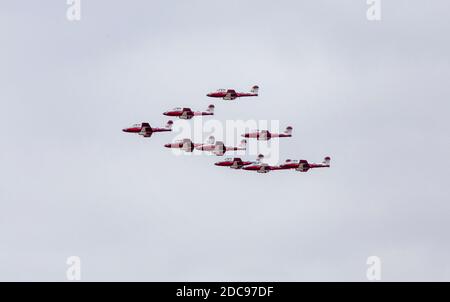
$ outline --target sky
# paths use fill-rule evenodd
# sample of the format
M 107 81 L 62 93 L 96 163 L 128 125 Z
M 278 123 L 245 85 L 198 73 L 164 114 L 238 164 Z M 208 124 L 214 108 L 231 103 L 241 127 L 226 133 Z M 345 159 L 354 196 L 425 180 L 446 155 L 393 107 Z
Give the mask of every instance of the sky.
M 263 0 L 231 1 L 203 0 L 133 1 L 81 0 L 81 21 L 68 21 L 66 1 L 0 1 L 0 239 L 0 281 L 66 281 L 67 257 L 76 256 L 81 260 L 81 281 L 367 281 L 367 258 L 374 255 L 380 259 L 382 281 L 450 281 L 449 238 L 450 221 L 449 154 L 450 5 L 449 1 L 381 0 L 381 21 L 368 21 L 366 14 L 369 7 L 364 0 L 269 1 Z M 331 168 L 306 172 L 282 171 L 261 174 L 213 166 L 219 157 L 206 155 L 177 156 L 164 147 L 177 133 L 158 133 L 147 139 L 120 130 L 142 120 L 160 128 L 168 121 L 161 113 L 177 106 L 204 109 L 212 102 L 216 107 L 215 121 L 255 120 L 278 121 L 281 129 L 288 125 L 294 126 L 293 138 L 280 140 L 276 153 L 280 162 L 288 158 L 317 162 L 331 155 Z M 223 87 L 246 91 L 255 84 L 260 86 L 260 96 L 231 102 L 206 98 L 207 93 Z M 254 159 L 255 155 L 242 155 L 246 159 Z

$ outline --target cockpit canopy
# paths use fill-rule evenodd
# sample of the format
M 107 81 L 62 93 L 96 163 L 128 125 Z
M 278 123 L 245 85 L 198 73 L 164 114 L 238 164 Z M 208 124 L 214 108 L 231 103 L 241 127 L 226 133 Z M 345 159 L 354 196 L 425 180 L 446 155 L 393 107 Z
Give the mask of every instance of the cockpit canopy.
M 298 160 L 285 159 L 287 160 L 284 162 L 289 163 L 297 163 L 300 161 Z

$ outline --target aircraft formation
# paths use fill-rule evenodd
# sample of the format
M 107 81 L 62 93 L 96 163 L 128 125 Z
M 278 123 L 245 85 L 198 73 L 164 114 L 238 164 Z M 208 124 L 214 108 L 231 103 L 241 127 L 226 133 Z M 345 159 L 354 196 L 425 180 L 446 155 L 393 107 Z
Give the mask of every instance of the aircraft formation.
M 208 152 L 217 156 L 223 156 L 227 152 L 246 150 L 247 140 L 252 138 L 261 141 L 265 141 L 275 138 L 283 138 L 292 137 L 293 128 L 289 126 L 281 133 L 272 133 L 267 130 L 256 130 L 240 135 L 244 138 L 238 146 L 227 146 L 221 141 L 217 141 L 211 135 L 205 143 L 200 142 L 196 143 L 187 138 L 163 145 L 165 147 L 179 149 L 185 152 L 192 152 L 196 150 L 204 152 Z M 245 161 L 238 157 L 230 158 L 215 163 L 216 166 L 227 167 L 234 169 L 239 169 L 261 173 L 267 173 L 274 170 L 293 170 L 301 172 L 305 172 L 315 168 L 326 168 L 330 167 L 331 158 L 327 156 L 321 163 L 310 163 L 305 159 L 295 160 L 287 159 L 284 163 L 277 165 L 270 165 L 263 162 L 264 155 L 260 154 L 254 161 Z M 170 117 L 189 120 L 197 116 L 210 116 L 214 115 L 215 106 L 211 103 L 205 111 L 194 111 L 190 108 L 184 108 L 178 107 L 164 112 L 163 115 Z M 172 131 L 173 120 L 169 120 L 163 128 L 153 127 L 147 122 L 143 122 L 121 130 L 124 132 L 138 134 L 144 137 L 151 137 L 153 133 L 160 132 L 168 132 Z M 230 101 L 243 97 L 258 97 L 259 87 L 256 85 L 251 88 L 250 92 L 237 92 L 233 89 L 220 89 L 214 92 L 208 93 L 207 96 L 213 98 L 219 98 Z

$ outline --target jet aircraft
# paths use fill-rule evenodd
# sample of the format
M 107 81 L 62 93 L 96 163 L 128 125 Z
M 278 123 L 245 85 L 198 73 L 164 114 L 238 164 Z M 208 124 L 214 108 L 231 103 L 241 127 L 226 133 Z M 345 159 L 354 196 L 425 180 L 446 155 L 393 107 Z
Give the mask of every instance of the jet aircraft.
M 214 115 L 214 110 L 215 106 L 212 104 L 208 106 L 208 108 L 204 111 L 193 111 L 189 108 L 182 108 L 178 107 L 163 113 L 164 115 L 173 117 L 177 117 L 181 119 L 191 119 L 195 116 L 209 116 Z
M 151 137 L 153 133 L 158 132 L 165 132 L 172 131 L 172 129 L 173 121 L 169 120 L 164 128 L 152 128 L 149 123 L 145 122 L 143 122 L 139 124 L 134 124 L 133 126 L 126 128 L 122 129 L 123 132 L 132 133 L 136 133 L 143 136 L 144 137 Z
M 256 84 L 255 86 L 253 86 L 250 92 L 237 92 L 233 89 L 218 89 L 217 91 L 213 92 L 207 94 L 208 97 L 219 98 L 221 98 L 225 100 L 235 100 L 236 98 L 245 97 L 249 97 L 258 96 L 259 88 Z
M 266 141 L 271 139 L 272 138 L 292 137 L 292 132 L 293 128 L 289 125 L 283 133 L 272 133 L 267 130 L 254 130 L 253 132 L 242 134 L 243 137 L 248 138 L 255 138 L 258 140 L 262 140 Z

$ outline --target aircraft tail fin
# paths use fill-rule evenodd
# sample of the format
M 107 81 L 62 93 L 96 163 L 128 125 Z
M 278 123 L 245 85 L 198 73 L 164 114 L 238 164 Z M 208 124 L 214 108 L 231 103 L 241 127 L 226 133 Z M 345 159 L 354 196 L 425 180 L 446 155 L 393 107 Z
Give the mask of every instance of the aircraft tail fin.
M 258 95 L 259 90 L 259 86 L 255 85 L 254 85 L 251 90 L 251 93 Z
M 327 157 L 325 157 L 322 163 L 323 164 L 329 167 L 330 165 L 331 159 L 328 155 Z
M 239 147 L 242 148 L 246 148 L 247 144 L 247 140 L 245 139 L 243 139 L 240 143 Z
M 257 163 L 261 163 L 264 158 L 264 155 L 263 154 L 259 154 L 256 160 Z
M 207 109 L 206 112 L 213 114 L 214 114 L 214 112 L 215 106 L 212 104 L 210 104 Z
M 284 133 L 288 135 L 292 135 L 293 127 L 292 126 L 288 126 L 284 132 Z
M 171 120 L 169 120 L 166 125 L 165 128 L 168 129 L 172 129 L 173 121 Z

